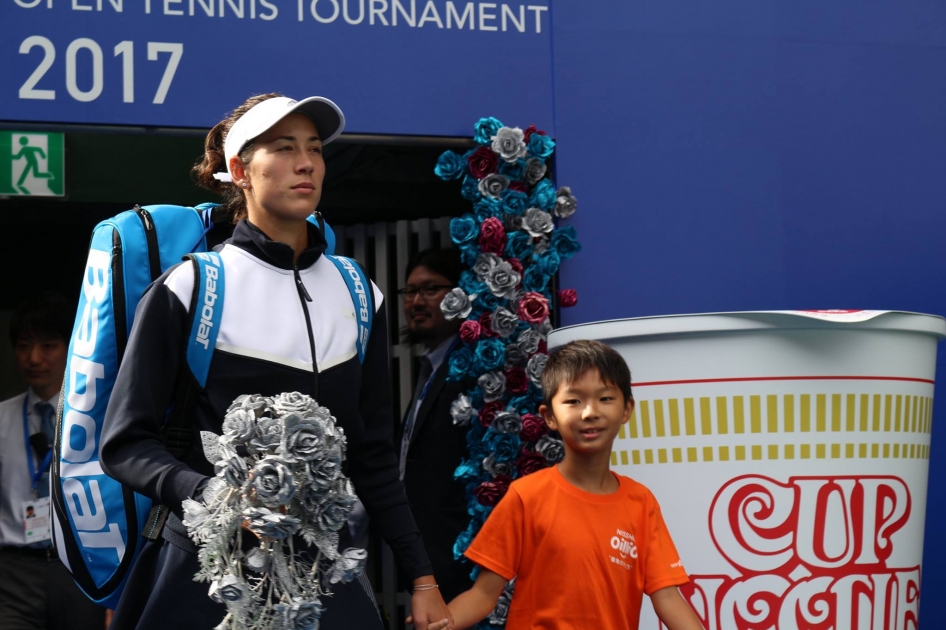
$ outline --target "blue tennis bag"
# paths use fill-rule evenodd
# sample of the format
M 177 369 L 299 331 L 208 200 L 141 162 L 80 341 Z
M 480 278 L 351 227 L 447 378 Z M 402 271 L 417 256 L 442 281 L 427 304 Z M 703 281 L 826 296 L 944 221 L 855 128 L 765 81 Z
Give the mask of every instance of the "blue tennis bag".
M 137 207 L 98 224 L 93 232 L 71 339 L 58 412 L 52 464 L 50 472 L 53 538 L 59 557 L 84 593 L 98 604 L 114 609 L 141 545 L 152 501 L 104 474 L 100 464 L 100 440 L 106 410 L 134 321 L 136 307 L 149 285 L 165 271 L 186 257 L 193 261 L 196 276 L 194 305 L 213 301 L 215 307 L 195 319 L 198 309 L 192 309 L 190 331 L 185 352 L 188 368 L 202 390 L 206 382 L 223 307 L 225 280 L 219 255 L 208 250 L 206 236 L 213 226 L 211 215 L 216 203 L 192 207 L 166 205 Z M 358 355 L 362 362 L 373 317 L 371 286 L 359 264 L 345 258 L 328 255 L 345 279 L 359 316 Z M 318 216 L 309 218 L 320 226 L 329 244 L 327 254 L 334 254 L 335 234 Z M 174 415 L 185 415 L 183 434 L 190 434 L 188 410 Z M 211 326 L 207 326 L 205 316 L 210 315 Z

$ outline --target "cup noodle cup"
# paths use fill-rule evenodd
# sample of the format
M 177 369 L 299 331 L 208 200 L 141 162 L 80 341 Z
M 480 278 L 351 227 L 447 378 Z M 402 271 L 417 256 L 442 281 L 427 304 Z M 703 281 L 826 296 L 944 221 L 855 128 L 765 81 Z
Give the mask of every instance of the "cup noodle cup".
M 878 311 L 789 311 L 700 314 L 607 321 L 563 328 L 549 334 L 550 349 L 576 339 L 598 339 L 619 350 L 631 368 L 637 409 L 614 443 L 611 459 L 613 469 L 646 485 L 657 498 L 691 582 L 680 590 L 709 630 L 790 630 L 813 628 L 840 630 L 909 630 L 917 627 L 937 342 L 946 336 L 946 320 L 929 315 Z M 639 628 L 654 630 L 661 627 L 646 597 Z

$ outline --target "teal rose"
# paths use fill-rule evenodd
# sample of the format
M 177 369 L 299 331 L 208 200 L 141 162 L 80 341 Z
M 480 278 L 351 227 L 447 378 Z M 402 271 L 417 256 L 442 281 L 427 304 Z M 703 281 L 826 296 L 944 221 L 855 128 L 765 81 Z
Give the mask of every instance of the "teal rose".
M 545 210 L 550 210 L 555 206 L 557 197 L 556 196 L 557 191 L 552 183 L 549 179 L 542 179 L 533 190 L 529 200 L 529 205 Z
M 458 179 L 465 174 L 466 168 L 466 160 L 460 155 L 452 151 L 445 151 L 439 158 L 436 166 L 434 170 L 436 175 L 444 180 L 449 180 Z
M 569 259 L 581 250 L 581 245 L 578 241 L 576 232 L 573 226 L 568 226 L 554 231 L 550 241 L 550 247 L 556 251 L 562 259 Z
M 479 229 L 476 219 L 468 213 L 460 217 L 452 218 L 450 222 L 450 232 L 451 240 L 458 245 L 470 242 L 477 238 L 479 234 Z
M 484 145 L 490 145 L 494 136 L 498 133 L 499 129 L 504 127 L 503 123 L 494 117 L 481 118 L 474 126 L 474 140 L 477 144 Z

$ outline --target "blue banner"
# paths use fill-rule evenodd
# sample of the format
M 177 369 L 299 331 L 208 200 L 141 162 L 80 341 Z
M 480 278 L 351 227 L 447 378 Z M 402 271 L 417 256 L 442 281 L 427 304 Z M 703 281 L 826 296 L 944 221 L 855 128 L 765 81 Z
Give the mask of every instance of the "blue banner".
M 485 114 L 551 129 L 553 103 L 551 57 L 551 19 L 548 0 L 494 2 L 434 0 L 6 0 L 0 9 L 0 120 L 13 121 L 189 127 L 210 127 L 250 95 L 274 90 L 296 98 L 323 94 L 338 103 L 346 113 L 349 132 L 397 134 L 470 135 L 472 123 Z

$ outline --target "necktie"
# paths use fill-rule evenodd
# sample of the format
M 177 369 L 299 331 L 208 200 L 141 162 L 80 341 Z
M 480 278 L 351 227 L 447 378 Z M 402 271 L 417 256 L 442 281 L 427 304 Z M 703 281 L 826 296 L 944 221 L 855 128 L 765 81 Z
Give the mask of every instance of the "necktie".
M 400 476 L 403 480 L 406 467 L 406 457 L 413 431 L 417 413 L 419 410 L 420 404 L 425 393 L 427 383 L 433 371 L 431 362 L 427 356 L 424 355 L 419 358 L 419 372 L 414 394 L 411 401 L 411 407 L 406 420 L 404 428 L 401 447 L 400 468 Z
M 54 409 L 50 404 L 43 402 L 35 404 L 35 410 L 39 414 L 41 421 L 41 432 L 46 435 L 50 448 L 54 440 Z M 39 497 L 44 497 L 49 496 L 49 483 L 48 466 L 38 481 L 37 486 L 37 492 Z M 37 462 L 38 466 L 43 462 Z

